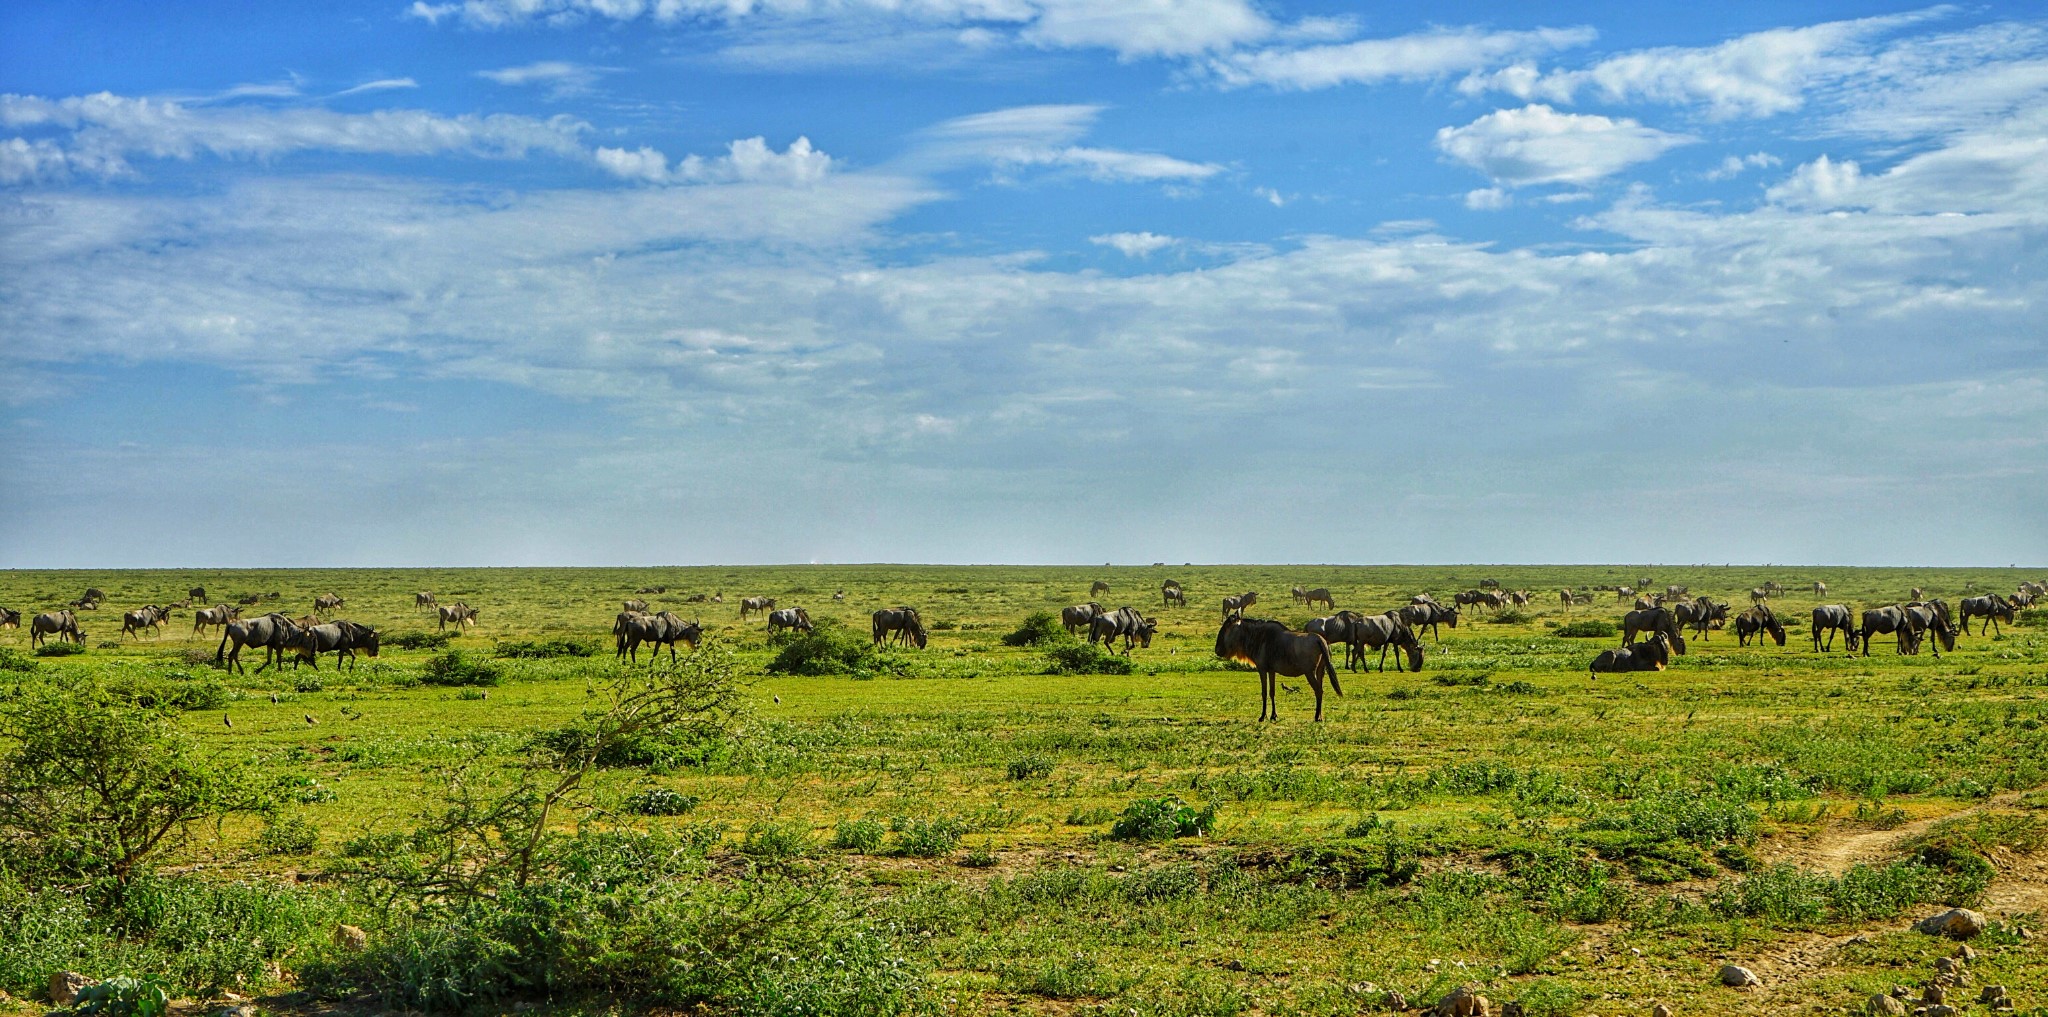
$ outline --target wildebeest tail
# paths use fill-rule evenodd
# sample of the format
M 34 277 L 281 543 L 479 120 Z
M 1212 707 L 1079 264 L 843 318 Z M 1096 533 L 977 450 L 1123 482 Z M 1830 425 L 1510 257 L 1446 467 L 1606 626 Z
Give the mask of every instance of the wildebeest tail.
M 215 662 L 216 666 L 223 664 L 225 650 L 228 640 L 229 625 L 222 625 L 223 635 L 220 643 L 217 648 Z
M 1332 656 L 1327 641 L 1323 646 L 1321 658 L 1321 667 L 1326 671 L 1333 690 L 1339 697 L 1343 695 L 1338 677 L 1338 672 L 1334 665 Z

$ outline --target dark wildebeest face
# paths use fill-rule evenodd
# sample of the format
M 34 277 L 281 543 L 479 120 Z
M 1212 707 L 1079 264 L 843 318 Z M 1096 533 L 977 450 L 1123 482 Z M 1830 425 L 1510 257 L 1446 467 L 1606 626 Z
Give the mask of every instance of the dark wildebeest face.
M 379 633 L 371 629 L 363 638 L 360 647 L 367 655 L 373 658 L 377 657 L 379 653 L 380 637 Z
M 1150 619 L 1142 619 L 1136 633 L 1139 638 L 1141 647 L 1149 649 L 1150 642 L 1158 627 L 1158 621 Z

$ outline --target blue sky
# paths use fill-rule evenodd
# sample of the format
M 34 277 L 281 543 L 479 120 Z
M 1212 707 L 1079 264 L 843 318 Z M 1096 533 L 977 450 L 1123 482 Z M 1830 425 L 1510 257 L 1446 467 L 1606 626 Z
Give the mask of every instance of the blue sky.
M 1733 4 L 1357 5 L 1205 0 L 427 0 L 319 5 L 9 4 L 0 14 L 0 458 L 0 566 L 542 564 L 799 561 L 1787 562 L 1981 564 L 2048 562 L 2048 11 L 2036 5 Z

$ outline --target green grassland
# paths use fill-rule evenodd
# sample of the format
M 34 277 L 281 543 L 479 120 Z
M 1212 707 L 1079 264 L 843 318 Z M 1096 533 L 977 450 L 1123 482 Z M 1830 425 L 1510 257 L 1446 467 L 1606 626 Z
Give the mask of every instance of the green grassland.
M 364 835 L 408 830 L 445 798 L 456 770 L 484 778 L 520 768 L 535 737 L 577 722 L 616 674 L 608 631 L 621 601 L 636 595 L 705 624 L 704 654 L 729 654 L 746 683 L 746 710 L 728 734 L 594 774 L 587 801 L 557 825 L 674 832 L 711 862 L 702 879 L 745 880 L 765 866 L 833 889 L 918 971 L 908 1005 L 933 1013 L 1346 1014 L 1435 998 L 1467 981 L 1530 1015 L 1644 1013 L 1659 1000 L 1683 1013 L 1834 1014 L 1895 983 L 1920 986 L 1953 945 L 1906 930 L 1947 903 L 1971 903 L 1993 915 L 1973 981 L 2008 985 L 2024 1013 L 2048 1005 L 2048 954 L 2031 935 L 2048 883 L 2034 854 L 2048 838 L 2048 642 L 2038 616 L 1942 654 L 1812 652 L 1805 624 L 1815 579 L 1854 609 L 1903 601 L 1913 586 L 1948 601 L 2048 577 L 2048 570 L 1670 566 L 1204 567 L 779 566 L 582 569 L 0 572 L 0 605 L 32 615 L 102 587 L 107 606 L 81 615 L 89 649 L 0 675 L 19 683 L 94 679 L 183 696 L 178 722 L 218 758 L 289 776 L 301 791 L 282 820 L 314 837 L 286 851 L 251 817 L 207 826 L 166 866 L 181 879 L 288 888 L 320 933 L 249 982 L 281 994 L 323 955 L 326 928 L 344 918 L 381 935 L 391 920 L 326 875 Z M 1289 603 L 1290 586 L 1329 587 L 1339 606 L 1377 613 L 1426 590 L 1444 599 L 1487 578 L 1537 594 L 1532 606 L 1501 622 L 1474 615 L 1430 641 L 1422 673 L 1346 672 L 1319 725 L 1305 681 L 1281 696 L 1281 721 L 1260 725 L 1257 676 L 1211 653 L 1222 595 L 1258 590 L 1256 613 L 1298 624 L 1321 613 Z M 1614 593 L 1566 611 L 1557 590 L 1631 584 L 1645 576 L 1746 607 L 1750 588 L 1776 580 L 1789 644 L 1738 647 L 1732 631 L 1712 633 L 1662 673 L 1589 676 L 1586 663 L 1617 639 L 1558 638 L 1563 622 L 1620 617 Z M 341 616 L 377 626 L 386 645 L 356 666 L 227 674 L 211 666 L 217 637 L 192 638 L 189 609 L 148 639 L 119 636 L 121 610 L 179 599 L 196 584 L 218 601 L 277 591 L 261 609 L 307 614 L 316 594 L 341 594 Z M 1162 619 L 1159 638 L 1132 653 L 1132 674 L 1052 674 L 1046 648 L 1003 643 L 1027 615 L 1085 601 L 1094 579 L 1111 583 L 1105 606 L 1132 604 Z M 868 611 L 914 604 L 933 632 L 927 649 L 870 651 L 836 675 L 770 674 L 786 641 L 737 616 L 741 596 L 769 596 L 866 639 Z M 161 964 L 144 945 L 45 945 L 33 957 L 0 945 L 0 989 L 25 996 L 56 966 Z M 1133 803 L 1167 796 L 1214 815 L 1199 834 L 1145 841 L 1115 835 Z M 479 626 L 433 647 L 434 620 L 411 606 L 418 590 L 480 608 Z M 1713 978 L 1731 960 L 1759 971 L 1763 988 L 1736 992 Z M 513 656 L 517 643 L 592 647 L 594 656 Z M 635 1008 L 633 999 L 555 998 L 562 1009 Z M 1160 609 L 1159 585 L 1180 581 L 1192 607 Z M 635 814 L 658 788 L 680 815 Z M 452 649 L 471 685 L 444 685 Z M 28 654 L 26 627 L 0 644 Z

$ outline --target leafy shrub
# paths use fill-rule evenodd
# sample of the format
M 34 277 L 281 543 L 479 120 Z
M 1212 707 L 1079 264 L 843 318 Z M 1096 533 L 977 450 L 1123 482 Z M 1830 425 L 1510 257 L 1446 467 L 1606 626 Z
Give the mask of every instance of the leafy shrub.
M 1216 811 L 1213 805 L 1197 810 L 1173 796 L 1155 798 L 1142 798 L 1130 804 L 1116 820 L 1110 833 L 1112 839 L 1130 841 L 1154 841 L 1205 835 L 1213 829 Z
M 1064 820 L 1066 825 L 1079 826 L 1096 825 L 1113 820 L 1117 814 L 1114 809 L 1104 806 L 1095 806 L 1089 807 L 1075 806 Z
M 1618 635 L 1618 628 L 1609 621 L 1597 619 L 1586 619 L 1566 623 L 1553 630 L 1552 635 L 1567 638 L 1610 638 Z
M 34 659 L 12 648 L 0 647 L 0 671 L 23 673 L 33 673 L 37 670 L 38 666 Z
M 1068 640 L 1072 637 L 1066 632 L 1058 617 L 1047 611 L 1037 611 L 1028 615 L 1017 629 L 1001 637 L 1002 643 L 1007 646 L 1016 647 L 1044 645 Z
M 145 709 L 166 710 L 224 710 L 231 700 L 228 689 L 216 678 L 193 679 L 185 674 L 157 675 L 125 674 L 109 681 L 106 686 L 109 692 Z
M 1489 621 L 1494 624 L 1525 624 L 1531 619 L 1528 614 L 1518 609 L 1508 608 L 1497 613 Z
M 984 847 L 971 850 L 960 859 L 960 866 L 972 868 L 990 868 L 998 864 L 999 860 L 996 856 Z
M 89 985 L 79 990 L 71 1012 L 82 1017 L 159 1017 L 168 1012 L 170 996 L 160 979 L 152 977 L 117 976 Z
M 815 676 L 832 675 L 868 675 L 888 669 L 869 634 L 857 632 L 832 620 L 817 621 L 812 632 L 796 634 L 783 646 L 766 668 L 769 673 Z
M 814 845 L 809 827 L 799 822 L 777 823 L 764 821 L 749 825 L 739 849 L 743 853 L 767 859 L 778 859 L 800 857 L 809 853 Z
M 420 680 L 425 684 L 439 686 L 495 686 L 501 683 L 503 675 L 502 667 L 488 660 L 478 658 L 459 650 L 453 650 L 428 659 L 423 668 Z
M 423 631 L 401 633 L 380 639 L 383 644 L 406 650 L 437 650 L 446 648 L 450 644 L 451 636 L 448 632 L 428 632 Z
M 471 687 L 465 687 L 458 690 L 455 697 L 459 701 L 483 701 L 488 699 L 488 693 L 483 689 Z
M 653 787 L 634 794 L 625 800 L 625 809 L 637 815 L 663 817 L 684 815 L 697 807 L 701 800 L 696 796 L 661 787 Z
M 600 645 L 591 642 L 565 639 L 555 639 L 542 641 L 508 641 L 496 643 L 493 653 L 500 658 L 533 659 L 549 659 L 569 657 L 584 658 L 595 656 L 600 650 Z
M 1007 766 L 1007 775 L 1010 780 L 1019 781 L 1042 778 L 1050 775 L 1055 769 L 1055 762 L 1052 758 L 1039 754 L 1033 753 L 1011 760 Z
M 1078 641 L 1068 641 L 1051 647 L 1045 654 L 1048 664 L 1046 675 L 1128 675 L 1134 671 L 1130 660 L 1117 654 L 1105 651 L 1096 645 Z
M 872 855 L 879 852 L 884 843 L 886 828 L 882 821 L 871 819 L 841 820 L 836 826 L 831 846 L 837 849 Z
M 915 857 L 936 857 L 952 852 L 966 831 L 965 824 L 949 816 L 931 820 L 918 819 L 896 822 L 897 848 L 903 854 Z
M 294 813 L 271 817 L 257 837 L 256 848 L 259 853 L 266 855 L 305 855 L 314 852 L 318 841 L 318 830 L 308 819 Z
M 35 655 L 39 657 L 58 657 L 74 655 L 86 652 L 86 648 L 82 644 L 60 641 L 47 641 L 35 649 Z
M 324 691 L 324 682 L 320 677 L 308 675 L 294 679 L 293 691 L 302 694 L 318 693 Z
M 1756 812 L 1745 802 L 1717 791 L 1669 791 L 1645 796 L 1630 802 L 1626 815 L 1601 817 L 1585 825 L 1587 830 L 1629 830 L 1656 841 L 1676 839 L 1705 844 L 1750 840 L 1754 837 L 1758 818 Z

